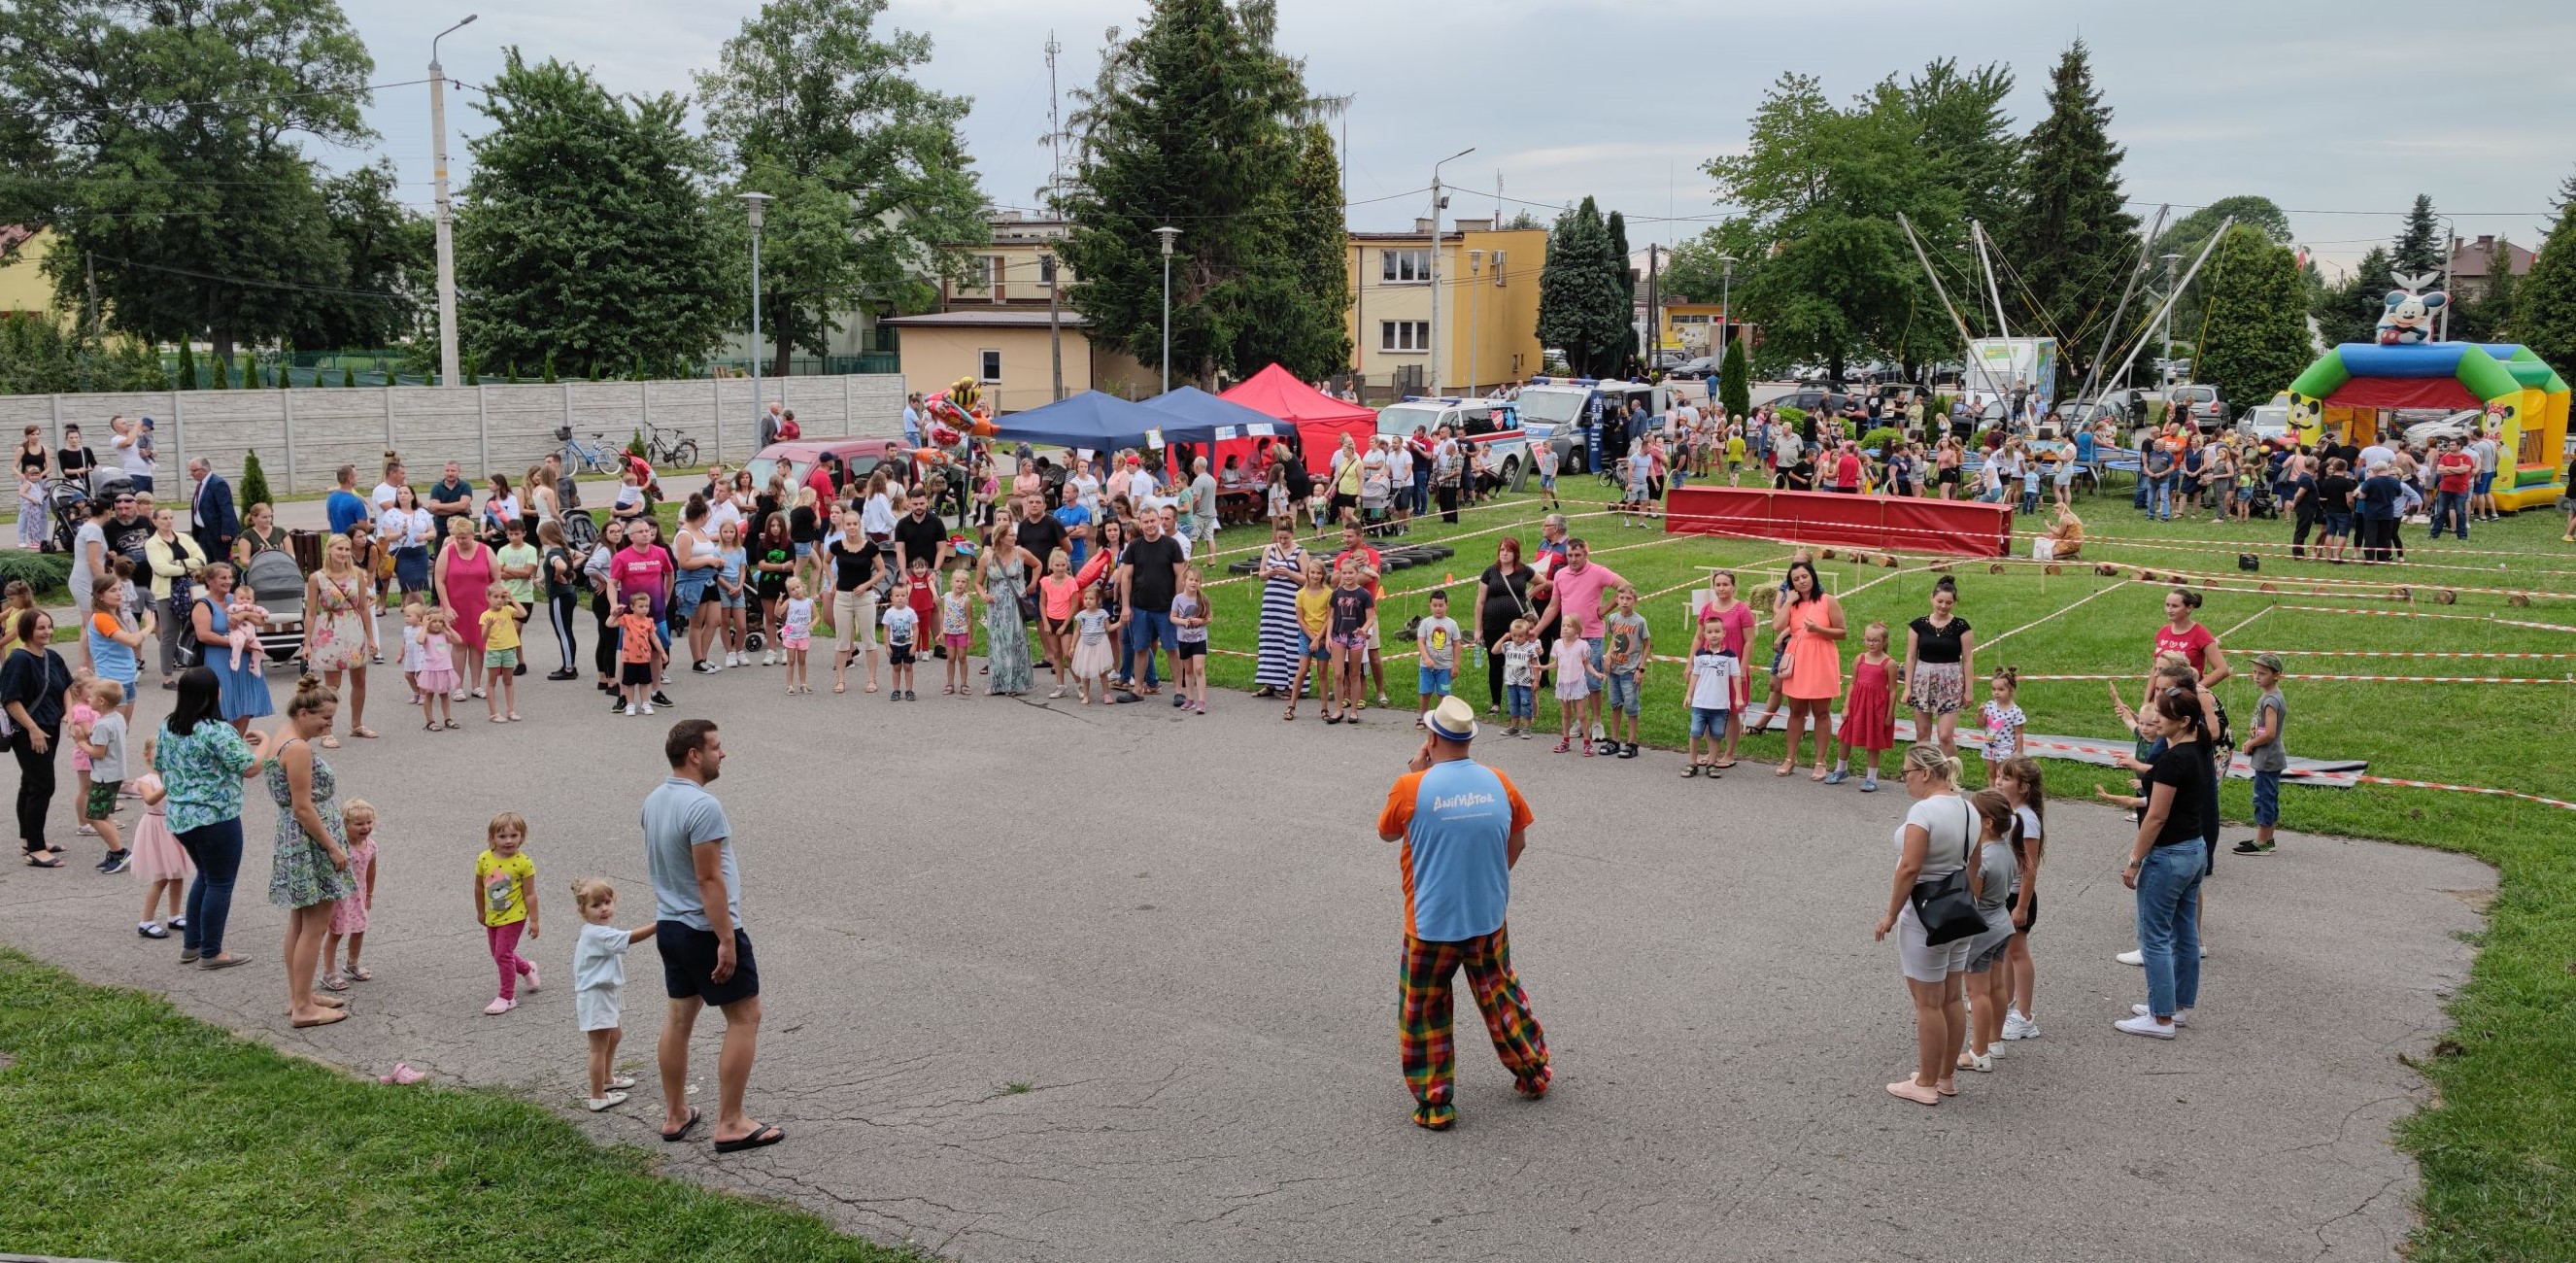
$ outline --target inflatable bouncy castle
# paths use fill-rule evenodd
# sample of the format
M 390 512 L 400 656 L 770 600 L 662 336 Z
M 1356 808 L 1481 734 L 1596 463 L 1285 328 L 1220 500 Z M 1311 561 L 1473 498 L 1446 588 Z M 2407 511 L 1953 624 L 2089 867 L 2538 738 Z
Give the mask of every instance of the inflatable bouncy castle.
M 2502 447 L 2492 495 L 2504 509 L 2547 508 L 2566 492 L 2562 479 L 2570 404 L 2570 387 L 2551 367 L 2521 345 L 2418 341 L 2389 337 L 2385 319 L 2380 342 L 2339 344 L 2290 383 L 2291 426 L 2305 445 L 2337 440 L 2362 445 L 2394 439 L 2403 428 L 2392 414 L 2400 410 L 2455 411 L 2479 409 L 2478 430 Z M 2391 312 L 2412 308 L 2419 296 L 2391 294 Z

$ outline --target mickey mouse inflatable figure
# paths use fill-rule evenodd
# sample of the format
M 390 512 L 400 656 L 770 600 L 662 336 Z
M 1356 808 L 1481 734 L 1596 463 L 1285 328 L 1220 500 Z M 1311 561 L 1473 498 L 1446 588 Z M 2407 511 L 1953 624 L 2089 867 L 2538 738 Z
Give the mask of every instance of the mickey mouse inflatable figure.
M 2376 326 L 2376 342 L 2382 345 L 2411 345 L 2431 341 L 2435 313 L 2448 304 L 2447 293 L 2438 290 L 2415 292 L 2432 278 L 2400 277 L 2409 287 L 2391 291 L 2385 295 L 2385 311 Z

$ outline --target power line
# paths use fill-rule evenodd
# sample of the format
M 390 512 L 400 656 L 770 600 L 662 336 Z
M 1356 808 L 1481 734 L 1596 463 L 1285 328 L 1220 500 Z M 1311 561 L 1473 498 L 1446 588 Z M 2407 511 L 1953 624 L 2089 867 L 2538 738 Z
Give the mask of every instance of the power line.
M 420 79 L 361 85 L 356 87 L 271 94 L 236 98 L 164 103 L 144 102 L 136 106 L 126 104 L 58 107 L 27 112 L 42 116 L 57 116 L 79 114 L 108 114 L 133 109 L 144 111 L 159 111 L 213 107 L 231 108 L 260 102 L 324 97 L 361 95 L 381 89 L 425 84 L 432 81 L 425 77 Z
M 129 267 L 243 286 L 371 299 L 397 304 L 414 304 L 417 300 L 377 291 L 367 291 L 235 277 L 189 269 L 139 262 L 108 255 L 100 254 L 95 258 Z

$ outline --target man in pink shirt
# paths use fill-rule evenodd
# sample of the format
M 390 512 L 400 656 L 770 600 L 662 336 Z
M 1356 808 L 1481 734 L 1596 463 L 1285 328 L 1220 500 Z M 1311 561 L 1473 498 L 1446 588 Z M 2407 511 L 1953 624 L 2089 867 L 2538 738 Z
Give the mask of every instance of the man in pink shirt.
M 1602 594 L 1605 589 L 1614 590 L 1627 581 L 1607 567 L 1590 563 L 1588 543 L 1578 537 L 1566 540 L 1567 560 L 1549 573 L 1549 600 L 1537 621 L 1540 626 L 1550 625 L 1561 615 L 1574 621 L 1586 643 L 1591 666 L 1598 672 L 1604 664 Z M 1599 725 L 1601 694 L 1595 687 L 1582 703 L 1584 721 L 1596 740 L 1600 737 Z

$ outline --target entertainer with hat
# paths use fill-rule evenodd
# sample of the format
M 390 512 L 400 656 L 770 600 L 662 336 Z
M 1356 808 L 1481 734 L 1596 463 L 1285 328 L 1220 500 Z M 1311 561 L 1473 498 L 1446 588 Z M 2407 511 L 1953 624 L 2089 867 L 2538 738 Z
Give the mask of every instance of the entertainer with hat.
M 1510 871 L 1523 851 L 1532 814 L 1510 779 L 1471 758 L 1470 747 L 1479 730 L 1472 704 L 1452 696 L 1426 715 L 1424 745 L 1390 791 L 1377 825 L 1382 841 L 1400 841 L 1406 929 L 1400 967 L 1400 1048 L 1404 1074 L 1417 1102 L 1412 1121 L 1434 1131 L 1454 1125 L 1451 978 L 1462 965 L 1501 1060 L 1522 1095 L 1535 1099 L 1547 1092 L 1552 1076 L 1544 1037 L 1511 965 L 1505 921 Z

